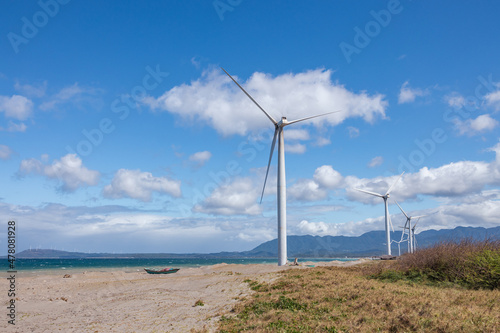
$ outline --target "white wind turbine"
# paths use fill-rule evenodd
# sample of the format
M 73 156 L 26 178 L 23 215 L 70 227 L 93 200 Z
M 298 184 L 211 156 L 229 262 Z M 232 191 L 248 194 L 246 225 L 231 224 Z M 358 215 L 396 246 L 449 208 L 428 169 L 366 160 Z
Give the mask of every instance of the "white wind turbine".
M 278 229 L 278 265 L 281 266 L 287 264 L 286 223 L 286 188 L 285 165 L 284 142 L 284 138 L 283 127 L 299 122 L 318 117 L 337 112 L 340 111 L 335 111 L 313 116 L 291 121 L 288 121 L 286 117 L 282 117 L 279 123 L 257 103 L 243 88 L 222 66 L 221 68 L 232 80 L 250 99 L 269 119 L 275 125 L 275 130 L 270 153 L 264 184 L 260 201 L 262 202 L 264 192 L 271 161 L 277 137 L 278 137 L 278 170 L 277 193 L 277 207 Z
M 408 238 L 409 246 L 408 244 L 409 252 L 410 253 L 414 253 L 416 248 L 415 243 L 415 235 L 414 233 L 416 225 L 421 217 L 425 217 L 427 215 L 415 216 L 410 216 L 403 210 L 399 204 L 395 201 L 398 206 L 407 219 L 404 229 L 408 228 L 408 232 L 409 234 Z M 411 224 L 411 220 L 413 219 L 417 219 L 417 221 L 412 228 Z
M 386 234 L 387 254 L 391 256 L 391 241 L 389 225 L 390 224 L 393 231 L 392 222 L 391 222 L 389 213 L 388 208 L 388 204 L 387 200 L 390 196 L 391 191 L 402 176 L 403 176 L 404 172 L 403 172 L 393 184 L 392 184 L 384 195 L 377 193 L 364 190 L 355 188 L 356 190 L 375 196 L 383 198 L 385 206 L 385 228 Z

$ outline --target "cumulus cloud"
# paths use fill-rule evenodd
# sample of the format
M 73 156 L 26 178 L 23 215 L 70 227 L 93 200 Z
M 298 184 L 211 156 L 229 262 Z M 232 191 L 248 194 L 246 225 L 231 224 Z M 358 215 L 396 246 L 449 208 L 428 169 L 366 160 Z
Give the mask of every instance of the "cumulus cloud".
M 492 130 L 499 126 L 499 122 L 493 118 L 488 114 L 483 114 L 474 119 L 469 119 L 464 121 L 457 119 L 454 120 L 454 123 L 460 135 L 468 135 L 470 136 L 484 133 Z
M 310 222 L 306 220 L 302 220 L 298 225 L 297 227 L 299 230 L 301 234 L 316 235 L 328 235 L 329 233 L 329 229 L 328 225 L 324 222 Z
M 32 116 L 33 106 L 33 102 L 29 99 L 23 96 L 17 95 L 13 95 L 9 97 L 7 96 L 0 96 L 0 112 L 4 112 L 5 118 L 11 118 L 19 120 L 25 120 Z
M 325 199 L 328 195 L 328 191 L 324 188 L 321 187 L 318 183 L 313 180 L 307 179 L 300 179 L 287 190 L 287 195 L 292 199 L 302 201 L 317 201 Z
M 406 173 L 392 190 L 391 195 L 399 201 L 414 200 L 421 196 L 432 196 L 441 198 L 448 197 L 462 197 L 481 192 L 489 186 L 500 186 L 500 142 L 488 150 L 496 154 L 496 158 L 492 162 L 472 161 L 463 161 L 451 163 L 435 168 L 424 167 L 414 173 Z M 301 201 L 320 201 L 328 197 L 328 190 L 345 188 L 346 195 L 349 200 L 370 204 L 380 204 L 380 199 L 355 190 L 356 187 L 381 194 L 385 194 L 391 185 L 395 183 L 399 175 L 370 178 L 359 178 L 355 176 L 343 176 L 329 165 L 325 165 L 316 169 L 312 179 L 299 179 L 296 183 L 289 186 L 288 191 L 290 198 Z
M 329 189 L 339 188 L 339 187 L 343 186 L 343 177 L 338 171 L 334 170 L 332 166 L 328 165 L 323 165 L 315 170 L 313 177 L 314 181 L 318 183 L 322 187 Z
M 495 151 L 497 155 L 495 160 L 489 163 L 480 161 L 462 161 L 448 164 L 435 168 L 424 167 L 415 173 L 404 175 L 399 182 L 393 189 L 392 196 L 397 198 L 400 201 L 411 199 L 415 199 L 420 195 L 426 195 L 438 197 L 454 197 L 465 196 L 480 192 L 488 186 L 496 186 L 500 185 L 500 165 L 499 160 L 500 152 L 496 148 L 498 145 L 489 150 Z M 378 203 L 378 199 L 355 190 L 352 188 L 360 188 L 382 194 L 384 194 L 399 176 L 383 177 L 379 177 L 372 179 L 360 179 L 353 176 L 349 176 L 345 179 L 348 186 L 346 190 L 348 199 L 368 203 Z
M 465 106 L 466 105 L 466 101 L 464 97 L 458 93 L 455 92 L 451 94 L 444 97 L 447 104 L 451 107 L 455 109 L 459 109 Z
M 208 151 L 200 151 L 202 152 L 197 152 L 193 154 L 189 157 L 189 160 L 195 163 L 199 166 L 203 166 L 212 156 L 212 154 Z
M 21 161 L 19 171 L 19 175 L 24 176 L 30 174 L 36 174 L 44 176 L 48 178 L 62 182 L 61 188 L 63 191 L 72 192 L 81 187 L 97 185 L 101 174 L 98 171 L 90 170 L 84 166 L 81 159 L 75 154 L 67 154 L 67 155 L 58 160 L 54 160 L 51 164 L 47 164 L 48 156 L 44 155 L 41 160 L 34 159 L 29 159 Z
M 495 111 L 500 111 L 500 89 L 499 89 L 488 94 L 484 97 L 488 106 L 492 107 Z M 500 88 L 500 84 L 496 83 L 497 88 Z
M 416 88 L 410 88 L 409 85 L 409 81 L 405 81 L 401 87 L 398 99 L 398 104 L 409 103 L 414 102 L 417 97 L 421 97 L 427 95 L 429 91 Z
M 4 145 L 0 145 L 0 159 L 5 160 L 6 160 L 10 158 L 13 152 L 8 146 Z
M 134 170 L 120 169 L 115 174 L 111 184 L 105 186 L 103 190 L 103 195 L 106 197 L 115 199 L 120 198 L 130 198 L 140 200 L 144 202 L 152 201 L 151 200 L 153 192 L 161 193 L 170 195 L 174 197 L 181 197 L 181 182 L 162 177 L 154 177 L 150 172 L 142 172 L 139 170 Z
M 304 201 L 308 201 L 308 202 L 324 200 L 328 197 L 328 190 L 340 187 L 343 183 L 343 179 L 342 175 L 327 164 L 316 169 L 312 179 L 300 179 L 290 187 L 287 189 L 287 195 L 293 200 Z
M 292 120 L 323 113 L 340 110 L 341 112 L 322 117 L 309 120 L 307 123 L 317 126 L 338 125 L 348 118 L 359 117 L 370 123 L 377 118 L 384 118 L 386 109 L 388 104 L 384 95 L 378 94 L 369 95 L 365 92 L 355 93 L 346 89 L 343 85 L 331 81 L 332 71 L 318 69 L 299 73 L 282 74 L 274 77 L 268 74 L 256 72 L 246 81 L 236 78 L 239 82 L 267 112 L 277 120 L 283 115 Z M 187 121 L 200 121 L 211 126 L 224 135 L 238 134 L 243 135 L 272 125 L 267 118 L 248 98 L 222 71 L 218 69 L 204 72 L 202 77 L 190 83 L 174 87 L 156 99 L 147 98 L 143 102 L 154 109 L 171 112 L 180 116 Z
M 258 188 L 250 178 L 237 178 L 231 182 L 223 185 L 217 188 L 206 198 L 200 203 L 194 206 L 193 211 L 198 212 L 216 215 L 257 215 L 261 214 L 261 208 L 257 201 L 260 195 Z
M 384 162 L 383 157 L 379 156 L 375 157 L 369 162 L 368 167 L 372 168 L 378 166 L 379 166 Z

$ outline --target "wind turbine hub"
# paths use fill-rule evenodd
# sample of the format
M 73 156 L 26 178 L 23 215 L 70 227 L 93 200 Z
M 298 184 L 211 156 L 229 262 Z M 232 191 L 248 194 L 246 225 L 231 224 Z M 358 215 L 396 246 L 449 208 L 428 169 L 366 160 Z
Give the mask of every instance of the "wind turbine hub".
M 287 118 L 286 117 L 282 117 L 280 121 L 278 122 L 277 126 L 280 127 L 284 126 L 284 125 L 288 124 Z

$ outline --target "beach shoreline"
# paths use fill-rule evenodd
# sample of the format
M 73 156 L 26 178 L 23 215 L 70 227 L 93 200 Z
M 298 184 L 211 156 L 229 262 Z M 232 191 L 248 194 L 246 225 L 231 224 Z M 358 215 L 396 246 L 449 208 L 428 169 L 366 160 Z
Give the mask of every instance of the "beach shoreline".
M 253 293 L 246 281 L 271 282 L 279 277 L 278 272 L 289 269 L 306 269 L 310 266 L 351 266 L 366 260 L 352 261 L 304 262 L 297 266 L 280 266 L 268 264 L 219 264 L 194 268 L 183 268 L 174 274 L 160 275 L 151 275 L 142 270 L 107 269 L 102 271 L 87 271 L 79 269 L 58 270 L 49 274 L 38 274 L 34 276 L 19 275 L 17 279 L 16 308 L 16 325 L 8 324 L 6 319 L 0 324 L 0 330 L 8 332 L 140 332 L 188 332 L 192 329 L 198 330 L 205 329 L 213 333 L 217 327 L 219 318 L 223 315 L 229 315 L 232 308 L 239 301 Z

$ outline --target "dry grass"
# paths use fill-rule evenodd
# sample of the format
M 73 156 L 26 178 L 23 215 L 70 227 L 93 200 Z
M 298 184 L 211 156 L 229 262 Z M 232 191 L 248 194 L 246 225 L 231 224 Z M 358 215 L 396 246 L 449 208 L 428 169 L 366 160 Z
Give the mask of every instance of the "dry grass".
M 366 278 L 367 267 L 320 267 L 303 270 L 285 270 L 276 282 L 269 284 L 247 281 L 255 292 L 251 298 L 235 307 L 235 315 L 221 318 L 219 332 L 238 332 L 242 331 L 263 332 L 497 332 L 500 327 L 500 290 L 473 290 L 461 288 L 441 288 L 419 284 L 409 281 L 399 281 L 394 283 Z M 372 263 L 377 266 L 383 263 Z

